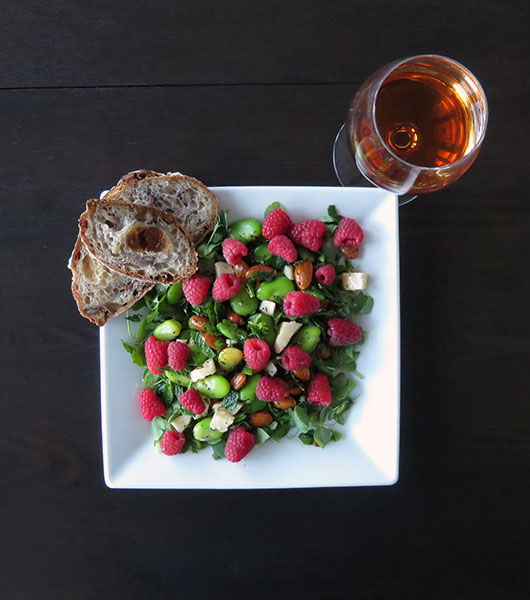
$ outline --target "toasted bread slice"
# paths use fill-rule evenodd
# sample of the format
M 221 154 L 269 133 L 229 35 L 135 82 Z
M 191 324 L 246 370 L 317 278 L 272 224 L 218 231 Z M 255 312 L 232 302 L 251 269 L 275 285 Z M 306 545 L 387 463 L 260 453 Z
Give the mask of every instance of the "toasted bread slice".
M 129 202 L 149 206 L 172 215 L 187 233 L 195 245 L 214 227 L 217 216 L 217 200 L 210 190 L 199 181 L 193 178 L 177 173 L 162 174 L 149 170 L 137 170 L 123 176 L 114 187 L 105 194 L 104 199 L 110 201 Z
M 177 224 L 171 215 L 143 205 L 116 201 L 112 202 L 105 200 L 87 200 L 86 209 L 79 219 L 80 234 L 83 242 L 92 256 L 114 271 L 133 278 L 151 282 L 172 283 L 191 276 L 197 270 L 197 255 L 190 239 L 181 226 Z
M 85 317 L 98 326 L 104 325 L 108 319 L 121 313 L 129 308 L 149 291 L 153 287 L 153 283 L 131 278 L 111 270 L 91 256 L 79 235 L 69 261 L 68 266 L 72 272 L 72 282 L 71 289 L 81 315 Z

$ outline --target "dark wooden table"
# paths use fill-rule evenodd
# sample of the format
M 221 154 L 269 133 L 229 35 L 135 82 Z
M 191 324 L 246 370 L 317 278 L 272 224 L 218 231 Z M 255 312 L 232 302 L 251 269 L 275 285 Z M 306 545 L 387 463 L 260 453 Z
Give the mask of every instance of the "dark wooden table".
M 528 599 L 530 331 L 528 259 L 530 254 L 528 29 L 529 9 L 527 1 L 410 1 L 204 2 L 50 1 L 2 2 L 0 48 L 1 194 L 2 383 L 0 597 L 8 599 L 195 598 L 428 599 Z M 490 103 L 490 124 L 483 151 L 468 174 L 452 186 L 400 209 L 402 318 L 402 406 L 400 480 L 394 487 L 263 491 L 114 491 L 106 488 L 102 478 L 97 328 L 79 317 L 70 295 L 67 262 L 84 202 L 131 169 L 181 170 L 211 185 L 335 185 L 330 146 L 355 88 L 377 67 L 397 57 L 428 52 L 444 53 L 466 64 L 483 83 Z

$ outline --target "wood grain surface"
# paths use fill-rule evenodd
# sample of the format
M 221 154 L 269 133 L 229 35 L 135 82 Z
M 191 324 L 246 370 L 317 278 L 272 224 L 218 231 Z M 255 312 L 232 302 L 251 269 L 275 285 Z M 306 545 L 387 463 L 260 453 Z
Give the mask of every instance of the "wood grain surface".
M 530 429 L 530 287 L 527 262 L 530 257 L 528 23 L 530 11 L 526 2 L 455 1 L 293 2 L 43 2 L 3 3 L 0 42 L 0 132 L 3 153 L 0 163 L 0 287 L 3 301 L 0 484 L 0 596 L 14 599 L 187 598 L 450 600 L 519 599 L 528 598 Z M 85 202 L 132 169 L 180 170 L 213 185 L 336 185 L 331 160 L 331 145 L 358 84 L 377 67 L 397 57 L 426 52 L 446 54 L 466 64 L 483 82 L 490 105 L 490 122 L 484 148 L 472 168 L 457 184 L 400 208 L 402 333 L 402 406 L 400 480 L 394 487 L 263 491 L 119 491 L 106 489 L 102 476 L 98 329 L 79 316 L 70 294 L 67 260 L 76 236 L 76 222 Z

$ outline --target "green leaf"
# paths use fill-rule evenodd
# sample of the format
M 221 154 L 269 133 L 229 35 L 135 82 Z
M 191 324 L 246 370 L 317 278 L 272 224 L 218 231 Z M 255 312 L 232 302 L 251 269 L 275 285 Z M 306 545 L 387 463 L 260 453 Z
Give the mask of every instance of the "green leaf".
M 128 321 L 133 322 L 140 322 L 142 318 L 140 315 L 136 314 L 132 315 L 127 315 L 126 318 Z
M 288 433 L 290 427 L 288 422 L 284 422 L 282 423 L 278 423 L 276 428 L 270 432 L 270 436 L 273 441 L 277 443 Z M 269 426 L 269 431 L 271 428 Z
M 257 427 L 259 428 L 256 428 L 254 436 L 255 440 L 255 444 L 254 444 L 256 447 L 261 445 L 270 438 L 270 435 L 262 428 Z
M 312 445 L 314 441 L 314 432 L 313 430 L 309 430 L 309 431 L 305 433 L 301 433 L 298 437 L 298 438 L 303 444 L 308 445 Z
M 322 448 L 333 439 L 333 430 L 320 426 L 315 430 L 314 435 L 314 441 Z
M 155 440 L 159 440 L 167 428 L 167 424 L 164 418 L 160 416 L 154 418 L 151 422 L 152 431 L 154 436 Z
M 134 347 L 122 340 L 122 345 L 128 354 L 132 354 L 133 350 L 134 352 Z
M 266 408 L 270 403 L 255 398 L 245 403 L 241 410 L 243 412 L 246 414 L 250 414 Z
M 309 430 L 309 417 L 305 406 L 298 404 L 294 409 L 292 413 L 296 427 L 303 433 L 307 433 Z
M 350 409 L 353 404 L 352 400 L 348 398 L 348 399 L 341 401 L 337 405 L 333 406 L 334 400 L 328 412 L 328 419 L 333 420 L 342 425 L 344 422 L 345 413 Z
M 228 411 L 232 411 L 236 407 L 239 397 L 237 390 L 231 390 L 224 398 L 222 402 L 222 407 Z
M 226 458 L 225 457 L 225 449 L 226 441 L 225 441 L 221 439 L 216 443 L 212 445 L 212 457 L 214 460 L 218 460 Z
M 253 374 L 252 369 L 246 365 L 241 369 L 242 374 L 249 375 L 249 376 Z
M 272 203 L 267 206 L 264 213 L 264 217 L 266 217 L 269 213 L 278 208 L 279 208 L 285 211 L 285 210 L 284 206 L 280 203 L 276 201 Z
M 325 223 L 338 224 L 342 217 L 338 212 L 338 211 L 334 205 L 328 206 L 327 215 L 320 217 L 320 220 Z

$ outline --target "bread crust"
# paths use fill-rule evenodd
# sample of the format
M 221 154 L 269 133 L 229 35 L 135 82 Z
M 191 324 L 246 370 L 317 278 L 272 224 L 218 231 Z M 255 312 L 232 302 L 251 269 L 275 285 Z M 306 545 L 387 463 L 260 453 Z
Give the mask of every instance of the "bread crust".
M 169 284 L 190 277 L 197 269 L 198 258 L 193 243 L 186 232 L 171 215 L 145 205 L 116 201 L 109 201 L 106 196 L 101 200 L 87 200 L 86 209 L 81 215 L 79 221 L 80 236 L 90 254 L 97 260 L 105 265 L 111 270 L 135 279 L 157 283 Z M 88 232 L 91 227 L 91 221 L 97 208 L 105 205 L 109 204 L 126 209 L 132 209 L 138 213 L 146 212 L 156 219 L 164 221 L 167 227 L 173 230 L 174 235 L 181 236 L 189 245 L 191 259 L 176 276 L 164 271 L 159 272 L 153 277 L 143 275 L 125 266 L 120 266 L 98 251 Z
M 217 200 L 214 194 L 201 182 L 195 178 L 178 173 L 173 173 L 169 172 L 165 175 L 158 172 L 146 169 L 139 169 L 141 170 L 132 171 L 121 177 L 117 184 L 108 191 L 102 199 L 113 202 L 121 202 L 120 197 L 127 188 L 131 188 L 146 180 L 155 180 L 157 179 L 169 181 L 176 184 L 185 185 L 197 192 L 200 191 L 208 201 L 207 212 L 207 217 L 204 221 L 204 225 L 197 231 L 187 231 L 188 235 L 194 244 L 198 244 L 207 234 L 213 227 L 217 218 Z M 176 204 L 175 209 L 172 214 L 181 225 L 177 210 L 178 202 L 178 196 L 175 200 Z

